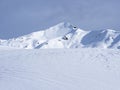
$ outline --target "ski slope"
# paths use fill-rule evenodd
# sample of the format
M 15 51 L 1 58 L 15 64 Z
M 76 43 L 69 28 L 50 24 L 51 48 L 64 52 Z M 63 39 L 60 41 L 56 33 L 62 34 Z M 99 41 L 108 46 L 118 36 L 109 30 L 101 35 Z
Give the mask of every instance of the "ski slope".
M 120 90 L 120 51 L 117 49 L 100 49 L 96 48 L 92 49 L 91 48 L 83 49 L 39 49 L 34 50 L 16 49 L 11 49 L 7 48 L 3 49 L 1 46 L 0 51 L 0 90 Z

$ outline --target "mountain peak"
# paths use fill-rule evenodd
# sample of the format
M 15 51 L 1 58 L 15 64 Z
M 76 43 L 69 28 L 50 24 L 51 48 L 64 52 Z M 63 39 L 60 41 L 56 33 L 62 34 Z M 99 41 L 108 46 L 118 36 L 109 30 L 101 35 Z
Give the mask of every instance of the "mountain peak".
M 52 27 L 49 28 L 60 28 L 60 29 L 64 28 L 68 28 L 72 29 L 76 26 L 74 26 L 68 22 L 62 22 Z
M 54 26 L 49 28 L 50 29 L 45 30 L 45 36 L 50 39 L 58 37 L 63 36 L 73 31 L 74 31 L 74 25 L 73 27 L 70 23 L 66 22 L 61 22 L 63 23 L 60 23 Z
M 68 22 L 62 22 L 54 26 L 61 26 L 68 27 L 72 25 Z

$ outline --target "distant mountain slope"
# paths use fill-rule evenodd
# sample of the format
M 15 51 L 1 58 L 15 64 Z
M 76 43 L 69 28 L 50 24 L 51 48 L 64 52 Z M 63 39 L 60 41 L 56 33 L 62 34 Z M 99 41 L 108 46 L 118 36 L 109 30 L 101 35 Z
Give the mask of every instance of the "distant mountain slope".
M 48 29 L 36 32 L 34 32 L 30 34 L 16 38 L 7 40 L 0 40 L 0 46 L 7 46 L 17 48 L 33 49 L 50 48 L 84 48 L 88 47 L 97 48 L 115 48 L 120 49 L 120 32 L 113 30 L 108 29 L 106 30 L 88 31 L 82 30 L 74 26 L 69 23 L 61 23 Z

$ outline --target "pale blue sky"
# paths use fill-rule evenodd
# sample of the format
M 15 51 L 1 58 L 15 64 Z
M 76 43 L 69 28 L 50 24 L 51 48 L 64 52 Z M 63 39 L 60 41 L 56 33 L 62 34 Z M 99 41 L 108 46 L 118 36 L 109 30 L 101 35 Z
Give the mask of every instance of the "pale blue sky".
M 120 30 L 120 24 L 119 26 L 120 20 L 120 0 L 0 0 L 0 38 L 11 38 L 26 34 L 43 29 L 45 29 L 49 27 L 64 21 L 67 22 L 69 22 L 81 28 L 81 29 L 90 30 L 96 30 L 108 28 L 119 30 Z

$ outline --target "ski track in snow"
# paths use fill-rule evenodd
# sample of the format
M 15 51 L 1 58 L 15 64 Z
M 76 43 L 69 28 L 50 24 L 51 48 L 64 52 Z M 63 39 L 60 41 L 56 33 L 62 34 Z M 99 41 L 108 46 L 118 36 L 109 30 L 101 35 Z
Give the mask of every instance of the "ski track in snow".
M 120 85 L 119 87 L 120 79 L 120 52 L 119 50 L 107 49 L 93 49 L 87 48 L 89 49 L 55 49 L 41 50 L 43 49 L 37 50 L 18 50 L 16 49 L 0 50 L 0 90 L 74 90 L 72 89 L 81 90 L 120 90 Z

